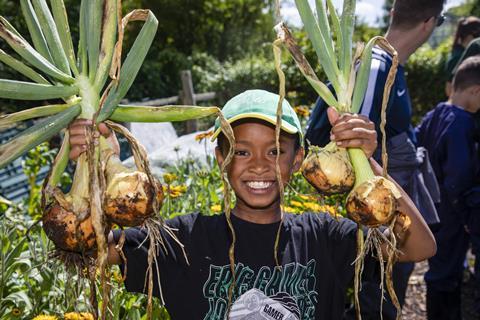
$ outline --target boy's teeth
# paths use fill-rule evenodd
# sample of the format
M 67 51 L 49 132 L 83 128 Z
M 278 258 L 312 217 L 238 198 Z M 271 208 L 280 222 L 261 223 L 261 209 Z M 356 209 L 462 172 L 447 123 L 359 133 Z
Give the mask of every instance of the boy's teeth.
M 247 182 L 247 184 L 250 188 L 255 189 L 265 189 L 271 186 L 272 182 L 262 181 L 249 181 L 251 182 Z

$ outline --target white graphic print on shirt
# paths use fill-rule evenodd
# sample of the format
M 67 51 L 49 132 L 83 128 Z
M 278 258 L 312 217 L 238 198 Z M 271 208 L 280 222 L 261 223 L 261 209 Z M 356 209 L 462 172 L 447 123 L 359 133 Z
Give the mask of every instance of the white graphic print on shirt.
M 235 265 L 236 283 L 233 297 L 234 303 L 231 309 L 231 319 L 237 320 L 244 319 L 253 319 L 292 320 L 296 319 L 313 320 L 315 316 L 315 307 L 317 303 L 316 279 L 315 275 L 316 261 L 312 259 L 305 266 L 299 263 L 293 262 L 280 267 L 262 267 L 258 272 L 254 272 L 251 268 L 240 263 Z M 210 265 L 209 277 L 203 287 L 203 293 L 209 304 L 209 310 L 204 317 L 205 320 L 224 320 L 226 315 L 228 300 L 228 291 L 232 278 L 230 265 L 220 266 Z M 247 305 L 255 312 L 241 317 Z

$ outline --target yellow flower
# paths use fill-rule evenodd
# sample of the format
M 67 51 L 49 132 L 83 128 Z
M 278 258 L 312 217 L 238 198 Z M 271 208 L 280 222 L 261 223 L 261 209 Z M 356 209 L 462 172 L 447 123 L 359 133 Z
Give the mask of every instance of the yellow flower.
M 292 200 L 291 202 L 290 200 L 290 205 L 295 207 L 299 207 L 299 208 L 303 207 L 302 203 L 298 201 Z
M 17 316 L 16 317 L 20 316 L 22 312 L 21 311 L 20 309 L 15 307 L 16 308 L 13 308 L 11 312 L 13 316 Z
M 308 117 L 310 115 L 310 111 L 308 107 L 304 106 L 298 106 L 294 107 L 294 109 L 295 113 L 296 112 L 299 117 Z
M 121 283 L 123 282 L 123 277 L 121 273 L 117 270 L 114 270 L 113 273 L 113 278 L 116 282 Z
M 195 138 L 196 141 L 200 141 L 210 137 L 214 135 L 212 134 L 215 133 L 211 130 L 212 131 L 207 131 L 196 135 Z
M 72 312 L 64 314 L 64 319 L 67 320 L 94 320 L 93 314 L 84 312 L 81 313 L 75 312 Z
M 178 178 L 175 174 L 171 173 L 165 173 L 163 177 L 166 184 L 170 184 L 174 181 L 178 179 Z
M 338 215 L 337 214 L 336 210 L 333 206 L 327 205 L 321 205 L 317 203 L 311 202 L 306 202 L 304 203 L 303 204 L 305 208 L 305 209 L 314 212 L 323 212 L 328 213 L 334 216 Z
M 299 197 L 303 200 L 312 201 L 316 201 L 317 199 L 316 197 L 307 195 L 300 195 Z
M 285 212 L 292 213 L 299 213 L 299 209 L 297 208 L 295 208 L 287 206 L 282 206 L 282 210 Z
M 215 205 L 213 205 L 210 207 L 211 211 L 215 212 L 216 213 L 222 212 L 221 211 L 222 209 L 221 205 L 217 204 Z
M 187 191 L 187 186 L 185 185 L 181 185 L 177 186 L 163 186 L 163 191 L 168 194 L 171 198 L 175 198 L 179 197 Z
M 39 315 L 32 319 L 33 320 L 57 320 L 57 317 L 56 316 L 48 315 Z

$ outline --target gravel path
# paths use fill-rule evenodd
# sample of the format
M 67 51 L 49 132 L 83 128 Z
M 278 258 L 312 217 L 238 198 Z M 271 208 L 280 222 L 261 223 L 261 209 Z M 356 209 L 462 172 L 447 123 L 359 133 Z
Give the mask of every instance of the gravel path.
M 425 261 L 415 264 L 415 268 L 409 280 L 409 284 L 406 295 L 405 304 L 402 311 L 402 318 L 406 320 L 423 320 L 427 319 L 426 312 L 426 285 L 423 276 L 428 269 L 428 263 Z M 473 279 L 470 272 L 466 270 L 462 292 L 462 300 L 463 320 L 478 320 L 479 316 L 474 314 L 472 308 L 474 294 Z M 470 263 L 471 261 L 472 257 L 470 256 Z

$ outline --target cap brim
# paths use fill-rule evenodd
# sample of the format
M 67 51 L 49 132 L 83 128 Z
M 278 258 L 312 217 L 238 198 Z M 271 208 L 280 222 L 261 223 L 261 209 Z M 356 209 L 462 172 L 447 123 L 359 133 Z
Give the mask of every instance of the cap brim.
M 245 113 L 238 115 L 231 118 L 227 120 L 230 124 L 241 119 L 252 118 L 263 120 L 275 126 L 277 121 L 277 117 L 271 117 L 264 114 L 258 113 Z M 294 134 L 298 133 L 298 129 L 294 126 L 282 120 L 282 122 L 281 129 L 290 134 Z M 213 134 L 211 140 L 212 142 L 216 140 L 221 131 L 221 127 L 219 127 Z

